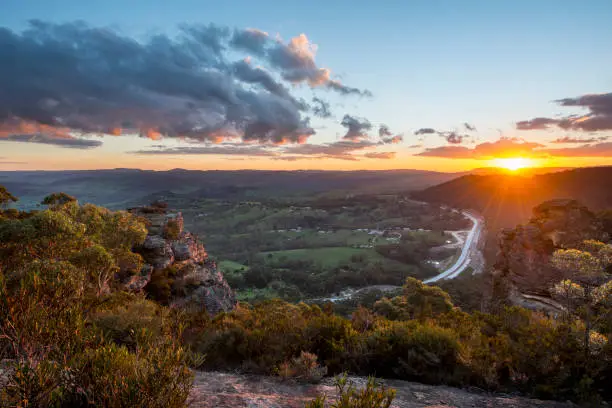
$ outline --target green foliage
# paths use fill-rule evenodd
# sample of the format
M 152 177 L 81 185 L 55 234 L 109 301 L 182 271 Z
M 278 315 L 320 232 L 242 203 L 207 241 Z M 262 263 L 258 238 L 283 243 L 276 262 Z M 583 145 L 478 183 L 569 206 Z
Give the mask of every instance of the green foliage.
M 152 299 L 167 306 L 172 296 L 172 292 L 175 279 L 174 279 L 178 271 L 175 266 L 170 266 L 163 269 L 152 271 L 151 279 L 144 289 L 148 296 Z
M 180 226 L 178 221 L 176 220 L 168 220 L 164 230 L 164 235 L 166 239 L 173 240 L 177 240 L 179 237 L 181 231 L 180 230 Z
M 279 376 L 284 379 L 294 379 L 305 382 L 316 383 L 320 381 L 327 372 L 326 367 L 321 367 L 318 363 L 316 354 L 314 354 L 302 351 L 299 356 L 294 358 L 289 361 L 283 362 L 276 370 Z
M 12 195 L 4 186 L 0 185 L 0 208 L 4 208 L 5 207 L 12 202 L 17 202 L 18 198 Z
M 451 311 L 453 306 L 449 295 L 438 287 L 425 285 L 422 281 L 409 277 L 403 287 L 403 291 L 402 295 L 390 299 L 384 298 L 374 304 L 374 311 L 386 317 L 391 320 L 408 320 L 417 319 L 422 320 L 436 316 Z
M 61 206 L 70 202 L 76 202 L 76 198 L 60 191 L 59 193 L 53 193 L 45 197 L 41 203 L 42 205 L 46 205 L 52 207 Z
M 130 249 L 144 240 L 146 232 L 145 226 L 127 212 L 114 212 L 91 205 L 81 206 L 74 200 L 56 200 L 49 200 L 50 209 L 25 216 L 0 220 L 0 359 L 9 359 L 7 384 L 0 392 L 0 405 L 22 407 L 102 406 L 125 407 L 183 407 L 191 384 L 191 374 L 187 366 L 192 354 L 180 345 L 181 332 L 178 316 L 163 307 L 139 297 L 121 293 L 113 279 L 117 271 L 139 269 L 142 260 Z
M 347 379 L 346 374 L 336 378 L 335 384 L 338 392 L 338 398 L 329 408 L 389 408 L 395 397 L 396 391 L 378 383 L 374 377 L 369 377 L 366 386 L 360 389 Z M 319 396 L 314 400 L 307 404 L 305 408 L 324 408 L 325 404 L 326 396 Z

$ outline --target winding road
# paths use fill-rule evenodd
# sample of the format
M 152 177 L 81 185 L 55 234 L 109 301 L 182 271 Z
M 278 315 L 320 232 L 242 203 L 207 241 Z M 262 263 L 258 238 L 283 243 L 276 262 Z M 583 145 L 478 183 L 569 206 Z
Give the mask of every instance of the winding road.
M 462 249 L 459 257 L 455 263 L 449 268 L 443 272 L 431 278 L 424 280 L 423 283 L 428 284 L 444 279 L 452 279 L 456 277 L 468 267 L 472 259 L 472 252 L 476 250 L 482 230 L 482 221 L 471 214 L 467 212 L 462 212 L 462 214 L 473 222 L 473 226 L 469 233 Z

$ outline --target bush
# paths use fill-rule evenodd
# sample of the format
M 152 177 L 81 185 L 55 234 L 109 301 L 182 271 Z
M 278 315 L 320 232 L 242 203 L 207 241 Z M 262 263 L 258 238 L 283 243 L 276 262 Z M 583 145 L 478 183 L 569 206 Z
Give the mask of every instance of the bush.
M 378 383 L 373 377 L 369 377 L 365 388 L 359 389 L 352 383 L 348 381 L 346 375 L 336 378 L 335 384 L 339 395 L 336 401 L 329 408 L 389 408 L 395 397 L 396 391 Z M 306 405 L 306 408 L 324 408 L 325 404 L 326 396 L 323 395 L 318 397 Z
M 277 372 L 280 377 L 284 379 L 293 379 L 313 383 L 319 382 L 327 372 L 327 368 L 319 365 L 317 361 L 317 356 L 314 354 L 302 351 L 299 356 L 283 363 L 278 367 Z

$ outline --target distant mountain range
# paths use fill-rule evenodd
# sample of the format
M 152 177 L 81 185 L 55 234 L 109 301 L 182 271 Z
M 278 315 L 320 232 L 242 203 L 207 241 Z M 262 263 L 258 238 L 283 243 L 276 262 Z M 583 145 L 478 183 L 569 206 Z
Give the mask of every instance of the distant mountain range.
M 253 197 L 276 198 L 319 193 L 347 194 L 384 193 L 422 189 L 456 178 L 458 174 L 416 170 L 364 171 L 200 171 L 178 169 L 167 171 L 150 171 L 131 169 L 115 169 L 111 170 L 71 171 L 28 171 L 0 172 L 0 183 L 21 199 L 20 205 L 26 208 L 35 206 L 42 198 L 50 193 L 62 191 L 75 196 L 82 202 L 89 202 L 113 208 L 123 208 L 127 205 L 144 204 L 144 197 L 149 198 L 156 195 L 179 194 L 202 198 L 245 198 Z
M 513 227 L 517 224 L 525 222 L 531 217 L 533 207 L 546 200 L 567 198 L 576 199 L 591 209 L 596 211 L 612 207 L 612 166 L 604 167 L 580 168 L 530 176 L 499 173 L 482 175 L 476 174 L 463 175 L 457 178 L 412 194 L 415 199 L 467 209 L 477 210 L 486 217 L 489 230 L 503 227 Z

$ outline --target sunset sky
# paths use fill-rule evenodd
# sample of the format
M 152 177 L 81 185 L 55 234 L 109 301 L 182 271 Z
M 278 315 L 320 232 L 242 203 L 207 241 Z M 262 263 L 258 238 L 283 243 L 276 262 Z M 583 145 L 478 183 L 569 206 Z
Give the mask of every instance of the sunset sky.
M 152 1 L 0 0 L 0 170 L 130 168 L 157 169 L 381 169 L 408 168 L 444 171 L 456 171 L 499 164 L 499 158 L 527 158 L 529 165 L 570 167 L 612 164 L 612 0 L 467 1 L 443 0 L 401 1 L 212 1 L 194 0 Z

